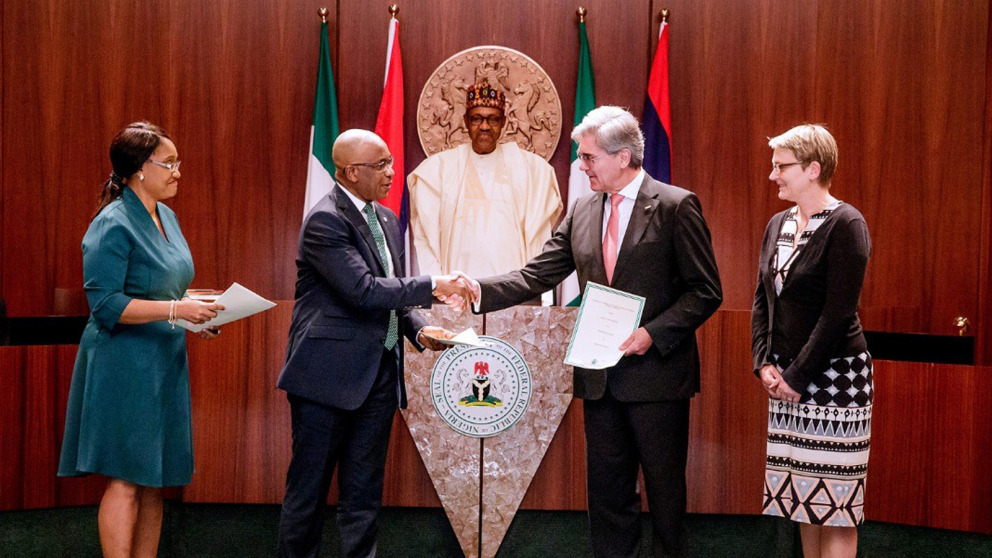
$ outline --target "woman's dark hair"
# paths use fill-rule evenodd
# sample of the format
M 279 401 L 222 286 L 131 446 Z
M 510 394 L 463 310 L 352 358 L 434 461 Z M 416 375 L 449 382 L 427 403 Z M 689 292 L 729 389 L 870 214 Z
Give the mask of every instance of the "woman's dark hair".
M 162 138 L 170 138 L 163 129 L 146 121 L 140 121 L 128 125 L 117 133 L 110 146 L 110 158 L 113 170 L 109 179 L 104 183 L 101 193 L 98 207 L 94 217 L 113 201 L 121 196 L 127 179 L 136 173 L 160 145 Z

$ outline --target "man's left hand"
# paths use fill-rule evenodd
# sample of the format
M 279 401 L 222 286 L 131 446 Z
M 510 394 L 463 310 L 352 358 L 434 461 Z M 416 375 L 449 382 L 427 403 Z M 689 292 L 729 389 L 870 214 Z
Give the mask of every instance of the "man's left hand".
M 642 355 L 650 348 L 653 342 L 649 334 L 644 327 L 640 327 L 633 332 L 621 345 L 618 349 L 625 351 L 623 355 L 628 356 L 633 354 Z
M 433 351 L 441 351 L 450 347 L 436 339 L 448 339 L 453 338 L 456 334 L 444 328 L 433 326 L 426 326 L 419 331 L 417 338 L 418 342 L 425 347 Z

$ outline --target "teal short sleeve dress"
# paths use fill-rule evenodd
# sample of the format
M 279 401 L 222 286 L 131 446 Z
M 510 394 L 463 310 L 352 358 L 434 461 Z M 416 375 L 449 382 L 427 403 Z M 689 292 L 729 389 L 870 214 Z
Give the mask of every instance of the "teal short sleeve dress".
M 121 197 L 105 207 L 90 225 L 82 243 L 85 290 L 91 313 L 80 342 L 71 382 L 58 476 L 78 476 L 95 473 L 150 487 L 187 485 L 193 473 L 190 390 L 185 330 L 162 321 L 136 325 L 120 324 L 119 317 L 132 299 L 173 300 L 181 298 L 195 275 L 191 254 L 173 211 L 159 202 L 157 211 L 166 236 L 162 235 L 138 197 L 126 186 Z

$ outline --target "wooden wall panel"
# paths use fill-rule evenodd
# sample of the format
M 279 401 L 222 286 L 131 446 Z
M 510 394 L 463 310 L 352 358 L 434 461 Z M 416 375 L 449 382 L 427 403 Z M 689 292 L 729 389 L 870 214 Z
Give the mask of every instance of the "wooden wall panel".
M 226 326 L 217 339 L 208 341 L 189 336 L 193 430 L 196 470 L 191 484 L 184 489 L 183 500 L 193 502 L 228 502 L 269 503 L 282 501 L 292 445 L 289 405 L 284 392 L 277 390 L 275 386 L 284 360 L 292 309 L 292 301 L 279 301 L 277 307 L 264 313 Z
M 26 404 L 25 384 L 31 377 L 24 372 L 24 356 L 26 350 L 3 348 L 0 352 L 0 381 L 5 388 L 0 393 L 0 448 L 18 448 L 14 451 L 4 451 L 0 458 L 0 510 L 20 509 L 25 507 L 23 494 L 24 462 L 24 408 Z
M 766 137 L 804 120 L 828 122 L 842 144 L 835 191 L 865 211 L 876 245 L 862 304 L 868 328 L 955 334 L 950 319 L 966 314 L 979 332 L 990 305 L 979 302 L 980 257 L 987 257 L 990 231 L 973 208 L 981 204 L 989 15 L 987 0 L 952 2 L 927 0 L 908 10 L 894 0 L 849 5 L 844 2 L 638 0 L 622 3 L 594 0 L 585 3 L 599 102 L 625 105 L 640 115 L 660 7 L 671 8 L 671 77 L 674 138 L 674 182 L 698 192 L 712 230 L 729 310 L 750 306 L 757 248 L 767 218 L 784 207 L 768 180 Z M 173 200 L 197 262 L 196 287 L 225 286 L 235 279 L 273 299 L 292 297 L 294 244 L 300 223 L 317 49 L 317 6 L 254 0 L 199 2 L 82 0 L 65 6 L 53 0 L 32 0 L 3 5 L 0 202 L 0 286 L 13 316 L 82 313 L 80 244 L 100 185 L 110 171 L 105 152 L 111 136 L 125 122 L 145 117 L 168 128 L 186 163 L 180 194 Z M 513 1 L 488 6 L 430 0 L 404 5 L 400 14 L 407 104 L 406 172 L 424 159 L 414 129 L 414 106 L 426 77 L 448 56 L 470 46 L 496 42 L 528 53 L 548 71 L 561 95 L 566 123 L 573 110 L 577 41 L 575 3 Z M 330 29 L 343 127 L 373 127 L 380 96 L 389 2 L 332 1 Z M 566 191 L 569 142 L 564 138 L 551 160 Z
M 978 273 L 979 283 L 978 312 L 976 316 L 978 320 L 976 334 L 976 364 L 988 365 L 992 366 L 992 324 L 986 324 L 986 318 L 992 316 L 992 110 L 988 110 L 992 105 L 992 33 L 987 33 L 986 80 L 983 149 L 983 163 L 981 215 L 979 266 Z M 992 9 L 989 13 L 989 25 L 987 29 L 992 29 Z
M 866 517 L 872 520 L 987 533 L 992 533 L 992 516 L 989 512 L 992 483 L 987 464 L 992 460 L 992 431 L 985 416 L 992 401 L 992 368 L 906 363 L 878 362 L 875 372 L 876 397 L 873 418 L 873 436 L 866 497 Z
M 872 234 L 873 252 L 862 300 L 866 325 L 870 329 L 956 334 L 953 318 L 961 314 L 980 321 L 977 311 L 980 212 L 974 210 L 981 203 L 983 117 L 985 102 L 988 1 L 955 2 L 921 2 L 908 9 L 899 1 L 852 3 L 833 0 L 819 0 L 816 72 L 807 94 L 815 99 L 812 119 L 830 123 L 842 151 L 835 182 L 836 195 L 862 209 Z
M 113 134 L 126 123 L 144 118 L 161 125 L 171 134 L 185 163 L 179 195 L 168 203 L 176 209 L 197 265 L 196 287 L 225 287 L 236 280 L 270 298 L 291 298 L 295 271 L 292 263 L 302 210 L 319 32 L 315 6 L 254 1 L 197 2 L 85 0 L 68 5 L 53 0 L 36 0 L 4 4 L 4 49 L 3 160 L 8 162 L 3 178 L 3 285 L 11 316 L 83 313 L 80 242 L 95 206 L 100 186 L 111 170 L 106 152 Z
M 698 332 L 701 362 L 701 391 L 692 401 L 690 429 L 690 451 L 687 469 L 689 511 L 696 513 L 760 513 L 767 427 L 768 397 L 757 378 L 751 373 L 750 312 L 718 312 Z
M 875 369 L 876 398 L 866 514 L 872 520 L 992 534 L 992 517 L 988 513 L 992 485 L 986 466 L 992 458 L 992 429 L 987 428 L 986 411 L 992 403 L 992 368 L 878 361 Z M 191 485 L 171 495 L 193 502 L 280 503 L 292 444 L 289 411 L 284 394 L 274 388 L 284 352 L 292 304 L 283 301 L 276 309 L 226 328 L 218 341 L 190 340 L 196 470 Z M 748 312 L 720 310 L 699 332 L 702 363 L 702 391 L 692 402 L 688 469 L 690 513 L 755 514 L 760 510 L 765 445 L 767 397 L 751 372 Z M 13 450 L 0 454 L 0 510 L 98 503 L 103 487 L 103 478 L 55 479 L 68 389 L 76 346 L 42 347 L 0 347 L 0 382 L 9 388 L 0 393 L 0 445 Z M 580 401 L 576 401 L 561 426 L 521 506 L 526 509 L 585 509 L 585 454 Z M 402 419 L 396 417 L 387 464 L 385 506 L 439 506 L 437 496 Z
M 662 8 L 670 8 L 670 79 L 673 135 L 673 183 L 698 193 L 711 233 L 724 290 L 723 309 L 750 309 L 753 298 L 758 254 L 766 223 L 773 214 L 788 207 L 778 199 L 774 185 L 768 179 L 771 155 L 766 138 L 810 117 L 811 101 L 809 90 L 813 76 L 814 45 L 810 34 L 816 27 L 815 2 L 741 2 L 733 0 L 709 0 L 705 2 L 654 0 L 654 15 Z
M 6 448 L 0 455 L 0 510 L 43 508 L 91 502 L 102 493 L 103 481 L 97 478 L 60 479 L 56 478 L 65 418 L 65 402 L 76 351 L 76 346 L 41 347 L 0 347 L 0 383 L 4 388 L 0 393 L 0 447 Z
M 854 8 L 845 2 L 739 2 L 716 0 L 701 3 L 653 0 L 652 13 L 671 8 L 671 76 L 674 146 L 674 182 L 698 192 L 713 233 L 715 250 L 724 281 L 725 309 L 749 308 L 759 243 L 768 217 L 790 205 L 778 200 L 768 176 L 770 152 L 765 139 L 803 121 L 826 122 L 839 139 L 841 160 L 833 191 L 864 211 L 875 243 L 862 305 L 867 327 L 880 330 L 956 334 L 951 322 L 956 315 L 973 316 L 972 323 L 986 315 L 977 308 L 979 241 L 983 234 L 975 208 L 980 204 L 988 2 L 923 2 L 910 11 L 895 1 L 860 3 Z
M 2 6 L 0 6 L 0 130 L 3 130 L 3 115 L 4 111 L 3 104 L 5 87 L 6 83 L 3 61 L 3 35 L 4 31 Z M 3 157 L 4 151 L 3 134 L 0 131 L 0 233 L 4 232 L 4 179 Z M 7 261 L 5 258 L 4 243 L 0 239 L 0 268 Z M 0 270 L 0 300 L 5 305 L 3 282 L 3 274 Z

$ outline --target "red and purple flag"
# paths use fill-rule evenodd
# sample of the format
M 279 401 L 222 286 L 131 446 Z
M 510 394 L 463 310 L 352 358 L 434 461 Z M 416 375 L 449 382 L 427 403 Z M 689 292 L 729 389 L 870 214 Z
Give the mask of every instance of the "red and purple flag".
M 668 62 L 669 44 L 668 21 L 663 21 L 660 28 L 659 39 L 650 74 L 642 120 L 642 127 L 645 138 L 645 148 L 644 169 L 651 176 L 657 180 L 667 183 L 671 183 L 672 155 L 671 115 L 669 93 L 669 66 Z
M 409 218 L 408 197 L 405 179 L 403 126 L 404 110 L 403 78 L 399 39 L 399 21 L 394 17 L 390 19 L 386 55 L 386 67 L 383 93 L 374 132 L 385 141 L 394 160 L 393 168 L 394 172 L 393 183 L 388 195 L 381 202 L 399 217 L 401 232 L 404 238 L 406 258 L 404 264 L 409 271 L 407 231 Z

